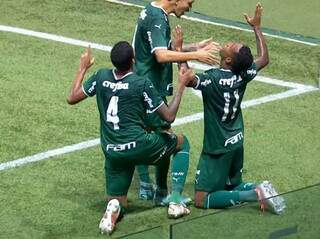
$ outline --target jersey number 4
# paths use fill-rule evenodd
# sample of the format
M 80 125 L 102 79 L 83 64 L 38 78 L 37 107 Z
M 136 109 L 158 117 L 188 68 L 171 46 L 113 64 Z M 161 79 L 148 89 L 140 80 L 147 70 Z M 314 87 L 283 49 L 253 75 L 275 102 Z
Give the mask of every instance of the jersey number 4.
M 231 94 L 228 92 L 224 92 L 225 103 L 224 108 L 224 113 L 221 120 L 222 120 L 222 122 L 226 121 L 227 118 L 230 112 L 229 107 L 230 109 Z M 232 111 L 231 120 L 234 119 L 236 113 L 239 105 L 239 98 L 238 90 L 235 90 L 233 93 L 234 99 L 235 97 L 235 102 L 232 108 Z
M 117 116 L 118 110 L 118 101 L 119 97 L 117 96 L 112 96 L 109 103 L 107 110 L 106 117 L 107 115 L 107 122 L 109 122 L 113 123 L 114 127 L 114 130 L 119 130 L 119 124 L 118 126 L 119 121 L 119 117 Z

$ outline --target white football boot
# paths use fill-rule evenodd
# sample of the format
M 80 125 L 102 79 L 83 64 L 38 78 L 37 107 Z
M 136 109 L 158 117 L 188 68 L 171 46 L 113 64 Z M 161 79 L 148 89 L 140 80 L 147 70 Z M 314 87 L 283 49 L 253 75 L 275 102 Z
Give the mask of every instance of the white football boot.
M 101 220 L 99 226 L 100 231 L 101 229 L 101 234 L 107 233 L 105 234 L 111 235 L 115 228 L 118 217 L 119 218 L 121 207 L 120 209 L 120 204 L 118 200 L 117 199 L 113 199 L 108 202 L 107 208 Z
M 182 217 L 186 215 L 190 214 L 190 210 L 188 209 L 184 203 L 178 203 L 170 202 L 168 208 L 168 217 L 174 219 Z
M 271 183 L 267 181 L 264 181 L 256 187 L 255 190 L 258 196 L 260 202 L 260 206 L 262 210 L 266 209 L 266 208 L 270 210 L 272 212 L 279 215 L 283 213 L 286 206 L 285 201 L 283 197 L 279 196 L 275 189 Z

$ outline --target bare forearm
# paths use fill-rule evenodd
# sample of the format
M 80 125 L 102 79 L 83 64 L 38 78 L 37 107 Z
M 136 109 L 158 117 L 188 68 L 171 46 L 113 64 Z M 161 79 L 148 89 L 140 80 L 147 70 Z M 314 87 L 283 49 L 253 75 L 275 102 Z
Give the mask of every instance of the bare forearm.
M 172 122 L 175 120 L 178 109 L 182 98 L 183 92 L 185 88 L 185 86 L 178 83 L 176 90 L 176 92 L 172 100 L 171 101 L 168 106 L 168 117 L 167 121 Z
M 182 50 L 184 52 L 190 52 L 197 51 L 198 49 L 198 43 L 191 43 L 193 44 L 189 44 L 183 45 Z
M 257 65 L 258 70 L 259 70 L 266 66 L 269 62 L 269 58 L 267 46 L 265 40 L 265 39 L 261 30 L 260 28 L 261 27 L 255 26 L 253 28 L 256 38 L 257 47 L 257 51 L 258 57 L 255 62 Z
M 184 62 L 192 60 L 197 60 L 197 54 L 194 52 L 180 52 L 168 50 L 163 50 L 160 52 L 156 53 L 156 57 L 158 62 L 160 63 L 171 62 Z
M 70 104 L 74 104 L 78 102 L 83 99 L 80 99 L 79 101 L 79 95 L 83 96 L 82 87 L 82 83 L 86 73 L 86 69 L 83 69 L 79 68 L 77 72 L 74 80 L 71 87 L 71 91 L 69 97 L 67 98 L 67 102 Z

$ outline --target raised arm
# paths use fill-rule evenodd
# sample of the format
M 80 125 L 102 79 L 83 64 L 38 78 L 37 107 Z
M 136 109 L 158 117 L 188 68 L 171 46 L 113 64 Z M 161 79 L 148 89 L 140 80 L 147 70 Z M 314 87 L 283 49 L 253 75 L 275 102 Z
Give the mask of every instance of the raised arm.
M 155 54 L 156 58 L 159 63 L 172 62 L 183 62 L 188 61 L 195 60 L 211 65 L 215 64 L 219 64 L 219 58 L 211 53 L 211 51 L 206 49 L 202 49 L 194 52 L 179 52 L 170 50 L 162 49 L 157 49 L 159 50 L 155 50 Z
M 260 28 L 261 24 L 261 18 L 263 9 L 260 3 L 257 3 L 255 11 L 254 17 L 250 17 L 246 14 L 244 14 L 244 16 L 249 25 L 252 26 L 254 32 L 256 37 L 257 49 L 258 56 L 254 61 L 257 67 L 258 71 L 265 67 L 269 62 L 269 58 L 267 46 L 262 32 Z
M 186 86 L 192 78 L 193 76 L 192 70 L 188 69 L 181 68 L 179 71 L 179 78 L 175 94 L 169 105 L 163 104 L 157 111 L 161 118 L 171 123 L 175 120 L 177 112 L 178 111 L 182 96 Z
M 76 76 L 72 84 L 70 94 L 67 99 L 68 104 L 75 104 L 81 101 L 87 97 L 83 91 L 82 88 L 82 83 L 84 78 L 87 71 L 94 63 L 94 58 L 92 58 L 91 54 L 91 50 L 90 46 L 89 46 L 84 54 L 81 55 L 79 67 L 77 71 Z
M 170 62 L 184 62 L 192 60 L 196 60 L 210 65 L 219 64 L 219 58 L 215 54 L 217 53 L 218 49 L 217 45 L 208 39 L 209 40 L 202 41 L 200 45 L 196 47 L 195 45 L 189 48 L 190 51 L 192 47 L 194 51 L 187 52 L 183 52 L 183 33 L 181 27 L 177 26 L 173 32 L 172 44 L 173 50 L 161 49 L 155 50 L 155 54 L 156 58 L 159 63 Z

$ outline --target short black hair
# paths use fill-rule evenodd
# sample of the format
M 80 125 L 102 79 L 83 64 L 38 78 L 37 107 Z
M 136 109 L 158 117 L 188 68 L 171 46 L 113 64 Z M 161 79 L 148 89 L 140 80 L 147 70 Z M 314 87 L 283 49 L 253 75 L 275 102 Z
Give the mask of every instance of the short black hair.
M 115 66 L 117 70 L 122 71 L 126 71 L 130 69 L 132 65 L 132 60 L 134 57 L 134 52 L 132 47 L 128 42 L 124 41 L 120 41 L 113 46 L 110 57 L 113 65 Z
M 241 74 L 239 73 L 246 70 L 252 65 L 253 61 L 253 57 L 250 48 L 247 46 L 243 45 L 239 50 L 239 52 L 235 53 L 233 60 L 232 69 L 232 71 L 236 74 Z

